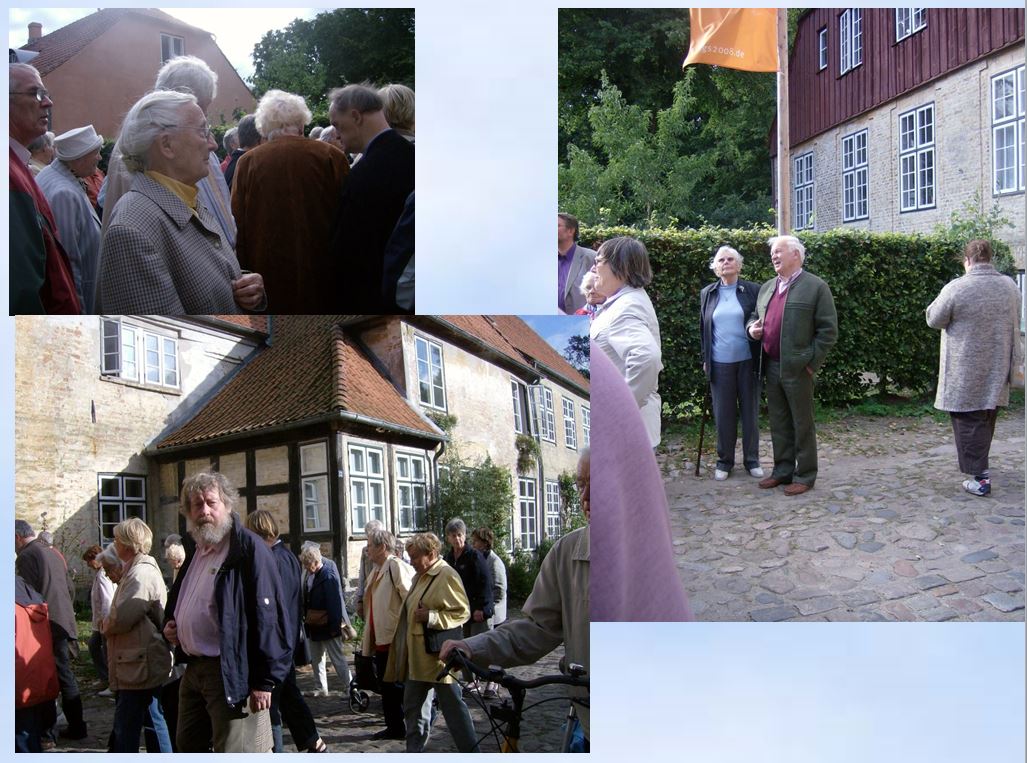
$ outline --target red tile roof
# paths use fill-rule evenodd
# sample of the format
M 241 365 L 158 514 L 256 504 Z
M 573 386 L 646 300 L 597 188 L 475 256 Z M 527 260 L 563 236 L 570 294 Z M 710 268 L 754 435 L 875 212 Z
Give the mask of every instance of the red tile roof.
M 274 316 L 273 333 L 267 346 L 257 351 L 250 361 L 234 375 L 194 417 L 160 441 L 156 450 L 205 442 L 222 437 L 323 418 L 340 411 L 358 415 L 381 425 L 420 433 L 429 438 L 440 439 L 439 431 L 421 416 L 372 365 L 338 325 L 341 316 Z
M 43 36 L 39 39 L 23 46 L 22 50 L 34 51 L 40 54 L 29 62 L 43 75 L 50 73 L 66 62 L 128 15 L 142 15 L 179 27 L 196 28 L 157 9 L 133 8 L 99 9 L 97 12 L 69 24 Z M 209 34 L 204 30 L 198 31 Z
M 229 323 L 254 331 L 267 334 L 270 327 L 269 317 L 264 315 L 220 315 L 218 316 L 210 316 L 210 318 Z

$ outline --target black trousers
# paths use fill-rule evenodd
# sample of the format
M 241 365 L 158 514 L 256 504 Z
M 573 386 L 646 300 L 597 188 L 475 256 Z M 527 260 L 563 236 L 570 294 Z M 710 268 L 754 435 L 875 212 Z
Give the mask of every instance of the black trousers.
M 80 693 L 71 664 L 69 637 L 61 627 L 51 623 L 52 643 L 57 675 L 61 693 L 62 707 L 70 731 L 74 733 L 82 730 L 84 724 L 81 698 Z M 56 723 L 47 730 L 45 735 L 52 739 L 56 739 Z
M 997 409 L 962 412 L 950 412 L 960 471 L 973 476 L 979 475 L 989 468 L 988 462 L 997 416 Z
M 283 682 L 276 687 L 272 694 L 270 716 L 272 726 L 281 726 L 283 722 L 287 725 L 298 750 L 306 750 L 314 745 L 319 736 L 313 717 L 297 685 L 294 666 Z
M 396 733 L 405 733 L 405 726 L 403 706 L 403 685 L 399 683 L 392 683 L 379 680 L 381 692 L 385 722 L 388 731 Z M 374 656 L 376 674 L 380 677 L 384 675 L 388 659 L 388 651 L 375 651 Z
M 713 362 L 710 377 L 712 409 L 717 431 L 717 468 L 728 472 L 734 467 L 739 417 L 742 425 L 743 463 L 747 470 L 760 466 L 759 458 L 758 405 L 758 389 L 751 359 L 734 363 L 723 363 Z

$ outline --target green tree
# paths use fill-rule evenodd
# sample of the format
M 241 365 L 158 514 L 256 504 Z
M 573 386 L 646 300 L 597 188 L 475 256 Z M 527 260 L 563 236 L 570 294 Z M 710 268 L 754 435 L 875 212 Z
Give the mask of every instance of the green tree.
M 497 465 L 488 457 L 477 463 L 468 463 L 454 451 L 441 459 L 437 497 L 428 504 L 428 524 L 430 530 L 443 537 L 446 522 L 455 517 L 462 518 L 470 531 L 481 526 L 490 527 L 496 535 L 495 547 L 499 548 L 510 534 L 510 515 L 514 502 L 512 487 L 512 476 L 509 469 Z
M 563 354 L 567 361 L 585 377 L 589 378 L 589 368 L 590 354 L 589 337 L 584 335 L 571 336 L 568 341 Z

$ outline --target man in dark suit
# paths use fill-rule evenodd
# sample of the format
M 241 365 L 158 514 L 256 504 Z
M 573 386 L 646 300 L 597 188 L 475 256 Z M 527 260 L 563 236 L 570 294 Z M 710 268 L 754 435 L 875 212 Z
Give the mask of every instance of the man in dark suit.
M 30 524 L 23 520 L 15 520 L 16 571 L 18 575 L 45 599 L 48 607 L 53 650 L 62 699 L 62 708 L 69 725 L 61 734 L 63 738 L 79 740 L 87 736 L 80 693 L 70 662 L 69 641 L 77 639 L 77 629 L 71 594 L 69 590 L 66 565 L 59 553 L 39 540 Z M 43 734 L 52 739 L 55 732 L 52 728 Z
M 577 245 L 579 226 L 577 218 L 570 214 L 560 213 L 558 217 L 558 307 L 562 313 L 572 314 L 585 306 L 585 298 L 579 288 L 583 277 L 594 265 L 596 254 L 594 250 Z
M 349 85 L 330 92 L 330 119 L 347 152 L 363 154 L 354 165 L 342 189 L 333 246 L 339 258 L 339 286 L 341 293 L 341 310 L 347 313 L 377 314 L 390 311 L 392 307 L 382 296 L 383 267 L 385 248 L 401 214 L 408 196 L 414 189 L 414 146 L 390 127 L 384 115 L 384 104 L 376 89 L 365 85 Z

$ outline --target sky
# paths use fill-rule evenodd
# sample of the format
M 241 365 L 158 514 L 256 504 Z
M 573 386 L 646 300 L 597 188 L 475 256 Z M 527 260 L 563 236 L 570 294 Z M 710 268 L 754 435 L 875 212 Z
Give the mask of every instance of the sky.
M 254 69 L 251 54 L 256 43 L 270 30 L 283 28 L 296 18 L 309 19 L 324 9 L 290 8 L 161 8 L 162 11 L 189 24 L 214 34 L 217 44 L 244 80 L 252 75 Z M 66 8 L 62 9 L 12 8 L 9 12 L 9 47 L 17 48 L 27 43 L 28 23 L 35 21 L 42 23 L 44 35 L 95 12 L 95 8 Z
M 570 338 L 576 335 L 589 336 L 589 322 L 587 316 L 520 315 L 520 317 L 562 355 Z

